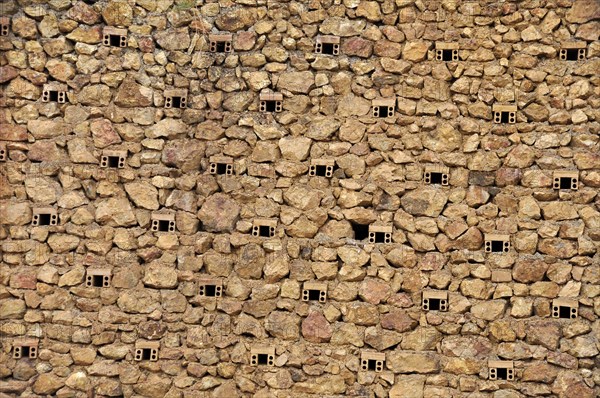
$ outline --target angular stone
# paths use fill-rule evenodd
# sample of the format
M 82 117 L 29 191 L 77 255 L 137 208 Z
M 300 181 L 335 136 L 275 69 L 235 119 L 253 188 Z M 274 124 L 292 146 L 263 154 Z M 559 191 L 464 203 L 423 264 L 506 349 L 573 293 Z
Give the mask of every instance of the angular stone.
M 566 20 L 571 23 L 584 23 L 596 19 L 600 19 L 600 4 L 594 0 L 575 0 L 575 1 L 566 14 Z
M 274 311 L 265 319 L 265 329 L 273 337 L 285 340 L 295 340 L 299 338 L 300 332 L 300 317 L 291 313 L 280 311 Z
M 26 306 L 25 301 L 17 299 L 5 299 L 3 298 L 0 302 L 0 320 L 11 319 L 22 319 L 26 311 Z
M 381 327 L 385 329 L 395 330 L 396 331 L 402 333 L 413 329 L 417 326 L 418 322 L 409 316 L 405 310 L 394 309 L 388 313 L 380 315 L 381 321 Z
M 32 387 L 33 392 L 37 394 L 44 395 L 48 395 L 53 394 L 57 391 L 64 386 L 64 380 L 55 375 L 51 373 L 44 373 L 39 375 Z
M 523 258 L 525 259 L 518 259 L 513 268 L 512 275 L 514 280 L 518 282 L 525 283 L 530 283 L 540 281 L 543 279 L 545 274 L 548 269 L 548 264 L 541 259 Z
M 153 97 L 153 90 L 147 87 L 145 87 L 137 83 L 132 79 L 125 79 L 119 87 L 114 101 L 116 106 L 125 107 L 146 107 L 152 105 Z
M 582 398 L 593 398 L 597 396 L 594 390 L 586 385 L 586 383 L 578 371 L 573 371 L 567 370 L 565 371 L 561 371 L 558 375 L 552 386 L 552 392 L 557 395 L 558 398 L 571 398 L 575 397 Z
M 130 198 L 136 206 L 146 209 L 151 210 L 156 210 L 159 208 L 158 197 L 158 191 L 154 186 L 147 182 L 132 182 L 124 185 L 125 190 Z
M 92 121 L 90 125 L 90 129 L 92 133 L 94 144 L 97 148 L 104 148 L 112 144 L 116 144 L 122 142 L 120 137 L 113 127 L 111 122 L 107 119 L 97 119 Z
M 341 52 L 348 56 L 356 56 L 364 58 L 368 58 L 371 57 L 373 50 L 373 44 L 371 41 L 363 39 L 359 37 L 353 37 L 343 41 L 342 46 Z
M 550 320 L 541 320 L 539 321 L 531 321 L 526 324 L 526 341 L 531 344 L 539 344 L 551 350 L 557 350 L 559 340 L 561 336 L 560 325 Z
M 428 50 L 430 46 L 430 43 L 423 41 L 411 41 L 406 43 L 402 52 L 402 59 L 413 62 L 418 62 L 424 60 L 427 54 Z
M 78 1 L 69 9 L 67 13 L 67 17 L 74 20 L 88 25 L 93 25 L 100 21 L 100 16 L 93 8 L 82 1 Z
M 289 137 L 284 137 L 279 140 L 278 144 L 282 157 L 289 160 L 296 161 L 303 161 L 308 157 L 312 142 L 312 140 L 306 137 L 291 137 L 287 136 Z
M 361 326 L 372 326 L 378 324 L 379 320 L 379 313 L 376 306 L 370 304 L 362 303 L 349 303 L 345 309 L 346 310 L 341 312 L 344 314 L 344 321 L 350 323 Z
M 177 287 L 178 282 L 177 277 L 177 271 L 165 264 L 161 264 L 160 262 L 154 262 L 146 268 L 144 275 L 143 281 L 144 285 L 155 288 L 162 289 L 169 289 Z
M 125 2 L 115 1 L 110 1 L 106 6 L 102 8 L 102 16 L 105 21 L 107 25 L 114 26 L 128 26 L 132 24 L 133 18 L 133 9 L 129 4 Z
M 179 29 L 174 29 L 159 31 L 155 34 L 156 41 L 161 48 L 168 51 L 183 50 L 187 50 L 190 46 L 191 41 L 189 33 L 187 28 L 177 28 Z
M 491 321 L 500 318 L 503 314 L 506 307 L 506 301 L 502 300 L 489 300 L 491 301 L 477 303 L 471 307 L 471 313 L 476 317 L 484 320 Z
M 443 191 L 434 187 L 421 187 L 404 194 L 401 199 L 401 204 L 404 210 L 411 215 L 420 216 L 437 217 L 442 211 L 448 199 Z
M 231 232 L 235 227 L 240 211 L 240 207 L 237 202 L 227 195 L 221 193 L 217 193 L 206 199 L 198 213 L 198 218 L 201 220 L 204 230 L 211 232 Z
M 95 218 L 96 222 L 113 226 L 129 226 L 135 224 L 136 218 L 130 203 L 126 198 L 121 197 L 119 198 L 111 198 L 98 201 L 95 214 Z
M 438 355 L 433 353 L 425 353 L 413 352 L 394 350 L 395 351 L 388 352 L 386 364 L 389 369 L 395 373 L 418 373 L 422 374 L 435 373 L 439 372 L 440 366 Z
M 424 386 L 426 378 L 425 376 L 415 375 L 404 375 L 399 377 L 398 376 L 393 386 L 390 390 L 389 395 L 391 397 L 414 398 L 424 398 Z
M 308 94 L 310 90 L 314 85 L 315 81 L 314 73 L 307 71 L 303 72 L 292 72 L 284 73 L 280 74 L 277 83 L 278 88 L 283 90 L 287 90 L 293 93 L 301 93 Z
M 302 336 L 308 341 L 314 343 L 322 343 L 329 342 L 332 336 L 333 331 L 331 326 L 322 313 L 318 311 L 312 311 L 302 322 Z

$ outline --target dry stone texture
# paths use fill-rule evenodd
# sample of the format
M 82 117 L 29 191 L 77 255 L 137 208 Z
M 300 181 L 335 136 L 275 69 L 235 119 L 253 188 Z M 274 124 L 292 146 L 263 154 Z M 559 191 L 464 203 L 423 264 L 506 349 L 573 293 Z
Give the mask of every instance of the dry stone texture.
M 0 51 L 0 397 L 166 397 L 171 398 L 296 397 L 509 398 L 528 397 L 593 398 L 600 394 L 600 2 L 594 0 L 2 0 Z M 511 364 L 514 380 L 490 366 L 499 360 Z

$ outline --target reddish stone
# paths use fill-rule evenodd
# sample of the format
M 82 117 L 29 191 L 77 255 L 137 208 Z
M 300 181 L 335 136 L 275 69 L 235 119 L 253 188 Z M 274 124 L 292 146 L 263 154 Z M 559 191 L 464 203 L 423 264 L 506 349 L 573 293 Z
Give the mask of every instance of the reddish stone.
M 512 185 L 518 185 L 522 177 L 521 170 L 517 168 L 508 168 L 502 167 L 496 171 L 496 184 L 501 187 Z
M 410 317 L 406 311 L 398 309 L 393 309 L 392 311 L 386 314 L 381 315 L 381 324 L 382 328 L 387 329 L 394 330 L 400 332 L 405 332 L 413 329 L 417 326 L 418 322 Z
M 37 279 L 35 271 L 24 271 L 26 272 L 16 273 L 11 276 L 9 285 L 11 288 L 22 289 L 36 289 L 36 285 Z
M 427 252 L 419 261 L 419 266 L 422 271 L 432 271 L 441 269 L 446 263 L 446 258 L 443 253 Z
M 359 296 L 365 301 L 371 304 L 378 304 L 384 301 L 390 294 L 390 288 L 389 284 L 384 281 L 380 280 L 371 279 L 367 279 L 361 283 L 359 291 Z
M 30 145 L 28 153 L 28 158 L 33 161 L 45 162 L 58 160 L 60 157 L 60 152 L 57 146 L 54 142 L 48 141 L 38 141 Z
M 414 305 L 414 304 L 410 295 L 406 293 L 398 293 L 388 298 L 387 303 L 394 306 L 402 308 L 408 308 Z
M 112 144 L 120 143 L 121 139 L 117 132 L 114 129 L 111 122 L 107 119 L 100 119 L 94 120 L 91 124 L 91 130 L 93 138 L 94 144 L 97 148 L 104 148 Z
M 342 53 L 349 56 L 357 56 L 367 58 L 371 56 L 373 51 L 373 42 L 363 39 L 359 37 L 354 37 L 343 41 L 342 47 Z
M 143 36 L 139 38 L 138 39 L 138 46 L 142 52 L 147 53 L 151 53 L 153 52 L 155 48 L 155 44 L 151 36 Z
M 322 313 L 316 311 L 309 314 L 302 322 L 302 335 L 308 342 L 317 343 L 329 342 L 332 336 L 332 329 L 329 323 Z
M 17 69 L 11 66 L 2 66 L 4 67 L 0 67 L 0 83 L 4 83 L 13 79 L 19 75 L 19 73 Z
M 67 13 L 67 17 L 76 21 L 81 22 L 85 24 L 92 25 L 100 21 L 100 15 L 90 6 L 79 0 Z
M 7 141 L 27 141 L 27 130 L 26 126 L 7 124 L 0 124 L 0 140 Z

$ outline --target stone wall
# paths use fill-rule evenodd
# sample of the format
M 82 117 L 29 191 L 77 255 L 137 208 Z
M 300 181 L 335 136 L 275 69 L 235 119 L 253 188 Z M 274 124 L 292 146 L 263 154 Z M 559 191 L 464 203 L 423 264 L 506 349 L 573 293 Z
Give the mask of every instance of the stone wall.
M 594 398 L 600 393 L 600 136 L 600 4 L 597 0 L 443 1 L 407 0 L 221 0 L 3 0 L 1 37 L 0 232 L 2 254 L 0 298 L 0 397 L 8 397 L 454 397 L 525 397 Z

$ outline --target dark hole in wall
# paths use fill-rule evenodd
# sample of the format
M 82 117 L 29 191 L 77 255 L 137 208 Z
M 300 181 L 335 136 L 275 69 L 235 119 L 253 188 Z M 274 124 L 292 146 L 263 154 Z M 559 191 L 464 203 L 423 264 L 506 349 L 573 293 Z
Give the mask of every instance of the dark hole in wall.
M 383 232 L 376 232 L 375 235 L 375 243 L 385 243 L 385 238 L 386 234 Z
M 507 380 L 508 376 L 508 372 L 506 368 L 497 368 L 496 372 L 497 374 L 497 379 L 503 380 Z
M 377 370 L 377 361 L 373 359 L 369 359 L 368 362 L 368 370 L 374 371 Z
M 502 241 L 492 241 L 491 244 L 491 252 L 503 252 L 504 244 L 504 242 Z
M 104 279 L 102 275 L 93 275 L 92 278 L 92 286 L 97 287 L 102 287 L 103 285 L 103 279 Z
M 51 217 L 51 215 L 49 214 L 39 214 L 39 220 L 38 225 L 50 225 Z
M 264 237 L 270 237 L 270 228 L 271 227 L 262 225 L 260 226 L 259 227 L 259 236 Z
M 318 301 L 320 297 L 320 291 L 318 290 L 309 290 L 308 293 L 308 299 L 312 301 L 313 300 L 314 300 Z
M 442 60 L 445 61 L 452 61 L 453 59 L 453 51 L 451 50 L 442 50 Z
M 327 166 L 323 165 L 317 165 L 316 167 L 315 174 L 318 176 L 326 176 L 327 174 Z
M 385 106 L 379 106 L 379 117 L 382 118 L 388 117 L 390 112 L 389 111 L 389 107 Z
M 439 310 L 440 308 L 440 299 L 436 299 L 430 298 L 429 301 L 429 310 Z
M 559 309 L 559 318 L 571 319 L 571 308 L 566 306 L 560 306 Z
M 226 174 L 227 170 L 227 164 L 223 163 L 217 163 L 217 174 L 222 175 L 222 174 Z
M 577 61 L 578 59 L 579 49 L 567 49 L 566 54 L 566 60 L 571 61 Z
M 58 91 L 52 90 L 50 90 L 49 93 L 49 101 L 56 102 L 58 102 Z
M 171 99 L 172 106 L 171 104 L 172 109 L 173 108 L 181 108 L 181 97 L 175 96 Z
M 572 185 L 572 182 L 570 177 L 561 177 L 560 180 L 560 189 L 571 189 Z
M 151 358 L 151 349 L 147 348 L 143 348 L 145 349 L 142 349 L 142 360 L 150 360 Z
M 204 288 L 205 296 L 210 297 L 215 297 L 216 295 L 216 286 L 214 285 L 205 285 Z
M 168 232 L 169 231 L 170 221 L 166 220 L 159 220 L 158 227 L 158 231 L 164 232 Z
M 508 112 L 502 111 L 501 114 L 501 123 L 509 123 L 509 117 L 510 113 Z
M 226 46 L 226 42 L 224 41 L 217 41 L 216 44 L 216 52 L 221 52 L 219 53 L 225 52 Z
M 120 47 L 121 41 L 121 36 L 117 35 L 109 35 L 110 39 L 109 44 L 110 42 L 110 46 L 116 47 Z
M 268 363 L 268 354 L 258 354 L 257 357 L 257 364 L 262 365 L 267 365 Z
M 119 162 L 120 158 L 116 156 L 109 156 L 108 159 L 108 167 L 116 168 L 119 166 Z
M 435 172 L 431 172 L 430 177 L 431 184 L 441 184 L 442 182 L 442 173 Z
M 321 44 L 322 48 L 322 51 L 321 49 L 322 54 L 328 54 L 333 55 L 334 53 L 334 44 L 332 43 L 323 43 Z
M 369 234 L 369 225 L 365 225 L 356 223 L 351 223 L 352 228 L 354 232 L 354 239 L 357 240 L 363 240 L 367 238 Z
M 30 347 L 28 346 L 21 346 L 21 357 L 29 357 L 30 353 Z
M 266 108 L 265 106 L 265 108 L 267 112 L 275 112 L 276 110 L 276 101 L 265 101 Z

